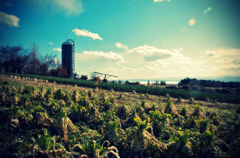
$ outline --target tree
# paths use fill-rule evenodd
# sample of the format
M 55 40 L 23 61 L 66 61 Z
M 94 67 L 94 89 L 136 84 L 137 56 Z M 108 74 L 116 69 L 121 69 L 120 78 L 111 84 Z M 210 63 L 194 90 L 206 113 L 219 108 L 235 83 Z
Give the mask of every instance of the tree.
M 58 77 L 69 77 L 68 72 L 67 74 L 67 69 L 62 65 L 61 64 L 58 68 Z
M 38 48 L 36 44 L 34 43 L 33 43 L 31 48 L 30 51 L 30 59 L 28 64 L 26 68 L 24 69 L 25 73 L 31 74 L 35 74 L 38 73 L 40 65 L 40 60 L 38 58 Z
M 51 68 L 55 68 L 57 64 L 56 55 L 50 54 L 50 55 L 48 54 L 43 57 L 41 57 L 40 62 L 40 64 L 39 69 L 41 74 L 45 75 L 47 71 Z
M 4 66 L 5 70 L 5 72 L 22 73 L 24 68 L 25 68 L 28 62 L 30 57 L 29 52 L 20 45 L 18 46 L 10 46 L 6 45 L 8 46 L 1 46 L 0 51 L 0 52 L 2 55 L 2 66 Z
M 161 85 L 166 85 L 166 82 L 165 81 L 161 81 Z
M 69 77 L 69 76 L 65 67 L 60 64 L 58 64 L 58 67 L 54 69 L 50 69 L 52 70 L 50 72 L 51 76 L 60 77 Z

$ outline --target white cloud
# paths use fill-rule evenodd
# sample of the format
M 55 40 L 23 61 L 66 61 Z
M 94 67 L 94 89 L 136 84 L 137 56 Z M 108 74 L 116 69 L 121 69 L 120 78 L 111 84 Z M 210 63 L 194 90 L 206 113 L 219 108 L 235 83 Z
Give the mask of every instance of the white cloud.
M 50 41 L 49 44 L 53 45 L 52 41 L 51 43 Z
M 156 60 L 156 62 L 154 64 L 156 67 L 167 68 L 169 67 L 168 62 L 164 61 L 166 62 L 160 60 Z
M 131 53 L 137 53 L 145 55 L 150 55 L 155 53 L 159 53 L 159 52 L 163 54 L 170 54 L 168 50 L 159 49 L 155 47 L 146 45 L 142 45 L 144 46 L 141 46 L 134 48 L 128 51 Z
M 236 57 L 232 58 L 224 58 L 220 60 L 217 60 L 218 63 L 227 64 L 233 64 L 237 65 L 240 64 L 240 57 Z
M 82 36 L 91 37 L 94 41 L 95 39 L 104 40 L 96 33 L 89 32 L 88 30 L 81 29 L 83 30 L 75 28 L 75 29 L 71 31 L 76 33 L 75 34 L 78 36 Z
M 213 50 L 209 51 L 211 50 L 206 51 L 206 53 L 212 55 L 212 54 L 215 55 L 216 59 L 215 60 L 211 60 L 211 63 L 215 63 L 215 65 L 212 64 L 212 68 L 214 71 L 212 72 L 217 72 L 222 74 L 220 75 L 239 75 L 240 65 L 240 49 L 236 49 L 224 48 L 226 49 Z
M 108 72 L 115 73 L 119 71 L 119 69 L 111 67 L 108 67 L 102 71 L 108 73 L 110 73 Z
M 55 7 L 59 7 L 61 8 L 67 12 L 67 14 L 79 14 L 83 12 L 84 11 L 83 6 L 81 0 L 66 0 L 68 1 L 64 0 L 53 0 L 57 6 Z
M 209 75 L 209 72 L 204 71 L 204 69 L 206 69 L 205 61 L 198 59 L 193 59 L 187 56 L 188 53 L 183 53 L 183 48 L 171 49 L 162 49 L 151 46 L 145 45 L 144 45 L 129 50 L 128 53 L 124 53 L 125 61 L 124 65 L 125 64 L 129 64 L 128 65 L 133 68 L 137 68 L 137 70 L 141 71 L 133 75 L 138 75 L 143 77 L 141 78 L 145 78 L 147 76 L 151 76 L 152 78 L 157 77 L 159 77 L 159 75 L 163 75 L 165 77 L 169 77 L 182 76 L 186 77 L 203 75 L 204 76 Z
M 167 50 L 169 49 L 161 49 L 154 47 L 145 45 L 143 46 L 137 47 L 130 50 L 128 51 L 131 53 L 138 53 L 138 59 L 142 58 L 141 57 L 147 61 L 146 65 L 149 65 L 142 68 L 140 69 L 142 70 L 146 70 L 146 69 L 158 71 L 164 69 L 168 71 L 173 70 L 177 70 L 180 72 L 186 69 L 189 69 L 190 64 L 191 65 L 191 69 L 194 70 L 201 69 L 205 69 L 205 61 L 195 60 L 191 59 L 191 58 L 186 56 L 181 53 L 184 50 L 182 49 L 183 48 Z M 142 64 L 145 61 L 141 61 Z
M 0 23 L 4 23 L 10 26 L 19 27 L 19 24 L 18 24 L 20 20 L 19 18 L 14 15 L 12 15 L 5 13 L 1 11 L 0 12 Z
M 121 70 L 121 71 L 126 72 L 126 71 L 129 72 L 139 72 L 140 70 L 139 69 L 126 67 L 123 66 Z
M 84 56 L 87 60 L 98 61 L 112 61 L 123 62 L 124 60 L 124 58 L 122 56 L 112 52 L 107 52 L 107 53 L 96 51 L 83 51 L 83 54 L 81 55 L 85 55 Z
M 161 69 L 160 68 L 147 65 L 145 65 L 146 69 L 149 70 L 157 71 L 161 71 Z
M 56 65 L 59 61 L 55 58 L 50 58 L 50 59 L 51 62 L 53 60 Z M 49 60 L 48 58 L 47 58 L 44 59 L 47 61 Z
M 226 65 L 221 65 L 222 68 L 229 69 L 239 69 L 240 68 L 240 64 L 228 64 Z
M 128 49 L 128 46 L 119 42 L 115 43 L 115 44 L 117 48 L 121 48 Z
M 219 57 L 219 56 L 216 52 L 207 50 L 205 53 L 210 57 Z
M 54 48 L 52 49 L 60 52 L 62 51 L 61 48 Z
M 239 56 L 240 54 L 240 49 L 220 49 L 222 50 L 217 50 L 216 53 L 217 53 L 221 56 Z
M 13 6 L 13 3 L 6 2 L 5 5 L 9 6 L 9 7 Z
M 178 49 L 173 49 L 174 52 L 179 53 L 183 50 L 181 47 Z
M 240 55 L 240 49 L 231 49 L 225 48 L 227 49 L 212 50 L 208 50 L 205 52 L 208 56 L 215 57 L 239 57 Z
M 160 59 L 165 59 L 173 57 L 178 58 L 180 58 L 185 57 L 180 53 L 182 50 L 182 48 L 177 49 L 173 49 L 173 51 L 172 51 L 165 49 L 160 49 L 152 46 L 144 45 L 145 46 L 140 46 L 132 49 L 128 51 L 131 53 L 137 53 L 143 55 L 145 60 L 148 61 L 154 61 Z
M 53 58 L 53 59 L 55 63 L 55 64 L 59 62 L 58 61 L 56 58 Z

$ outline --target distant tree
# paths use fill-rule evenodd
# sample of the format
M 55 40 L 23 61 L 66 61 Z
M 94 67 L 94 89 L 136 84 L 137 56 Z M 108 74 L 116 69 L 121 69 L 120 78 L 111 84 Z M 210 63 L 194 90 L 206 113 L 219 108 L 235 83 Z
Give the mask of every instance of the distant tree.
M 67 74 L 67 69 L 62 65 L 61 64 L 58 68 L 58 77 L 69 77 L 68 72 Z
M 34 43 L 33 43 L 31 48 L 30 49 L 30 57 L 27 67 L 24 69 L 25 73 L 32 74 L 37 74 L 39 73 L 40 61 L 38 55 L 38 51 L 39 53 L 37 45 Z
M 5 69 L 5 72 L 20 73 L 22 73 L 24 68 L 25 68 L 28 62 L 30 57 L 29 52 L 20 45 L 18 46 L 10 46 L 6 45 L 8 46 L 1 46 L 0 51 L 0 52 L 2 55 L 1 59 L 2 61 L 2 65 Z
M 69 77 L 69 76 L 65 67 L 60 64 L 58 64 L 58 67 L 50 70 L 50 72 L 51 76 L 60 77 Z
M 166 82 L 165 81 L 161 81 L 161 85 L 166 85 Z
M 47 71 L 51 68 L 55 68 L 58 64 L 57 63 L 56 55 L 50 54 L 50 55 L 48 54 L 46 55 L 45 56 L 40 58 L 40 61 L 39 70 L 42 75 L 45 75 Z

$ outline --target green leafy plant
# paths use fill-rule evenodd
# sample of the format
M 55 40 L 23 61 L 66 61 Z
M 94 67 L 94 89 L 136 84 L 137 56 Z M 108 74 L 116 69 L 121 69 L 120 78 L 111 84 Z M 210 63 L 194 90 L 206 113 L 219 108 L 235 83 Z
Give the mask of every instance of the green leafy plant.
M 174 106 L 172 101 L 171 100 L 167 100 L 166 106 L 164 112 L 167 113 L 172 114 L 176 114 L 175 106 Z
M 201 150 L 202 148 L 202 153 L 207 154 L 205 155 L 210 155 L 212 151 L 216 151 L 214 152 L 218 151 L 218 149 L 215 144 L 215 137 L 214 139 L 215 133 L 211 127 L 209 130 L 208 130 L 204 133 L 203 133 L 201 138 L 202 140 L 202 146 Z
M 55 98 L 58 100 L 63 99 L 65 94 L 64 93 L 62 89 L 58 89 L 56 92 Z
M 162 115 L 160 111 L 156 110 L 154 111 L 150 111 L 149 114 L 151 118 L 153 121 L 153 127 L 158 130 L 154 130 L 154 134 L 158 136 L 159 136 L 159 132 L 162 133 L 163 133 L 165 129 L 168 122 L 167 120 L 172 117 L 171 114 L 164 114 Z
M 44 133 L 43 135 L 38 135 L 36 141 L 36 142 L 40 148 L 46 151 L 48 151 L 53 147 L 53 143 L 51 142 L 51 138 L 50 133 L 47 133 L 49 132 L 45 129 L 43 129 Z
M 206 131 L 210 121 L 209 119 L 200 119 L 200 120 L 196 122 L 199 124 L 200 132 L 202 133 Z
M 218 125 L 219 124 L 219 120 L 218 116 L 213 116 L 213 123 L 214 125 Z
M 189 101 L 191 102 L 189 103 L 194 103 L 194 101 L 195 101 L 193 97 L 190 97 Z
M 182 98 L 179 96 L 177 101 L 178 103 L 182 103 Z
M 187 107 L 186 106 L 182 106 L 182 108 L 180 114 L 181 115 L 185 117 L 187 116 Z

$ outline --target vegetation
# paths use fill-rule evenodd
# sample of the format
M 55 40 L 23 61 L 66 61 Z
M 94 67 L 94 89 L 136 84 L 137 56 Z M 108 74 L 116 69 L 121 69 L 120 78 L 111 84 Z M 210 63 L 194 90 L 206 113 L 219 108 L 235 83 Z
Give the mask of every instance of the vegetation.
M 179 84 L 181 85 L 185 85 L 187 84 L 191 85 L 195 85 L 207 87 L 228 87 L 235 88 L 240 87 L 240 82 L 226 82 L 216 81 L 212 80 L 214 81 L 208 80 L 198 80 L 194 78 L 193 79 L 187 78 L 183 79 L 182 79 Z M 199 88 L 197 87 L 196 87 L 194 88 Z
M 131 93 L 130 89 L 133 88 L 137 93 L 141 90 L 134 86 L 125 87 L 130 93 L 122 93 L 114 91 L 99 90 L 95 92 L 86 88 L 80 91 L 68 89 L 55 89 L 47 87 L 29 85 L 16 82 L 11 82 L 1 79 L 0 86 L 0 157 L 92 157 L 96 158 L 105 157 L 212 157 L 239 157 L 240 135 L 240 118 L 237 112 L 238 104 L 227 110 L 219 109 L 219 103 L 215 103 L 215 107 L 200 106 L 195 104 L 196 100 L 192 103 L 184 104 L 178 101 L 175 102 L 171 95 L 171 91 L 167 91 L 170 97 L 152 101 L 150 95 Z M 52 81 L 67 83 L 73 83 L 90 85 L 95 89 L 94 82 L 55 78 L 52 78 Z M 103 87 L 112 85 L 114 90 L 123 85 L 99 83 Z M 152 94 L 149 88 L 145 87 L 148 94 Z M 143 96 L 150 99 L 142 100 L 138 98 Z M 127 97 L 130 95 L 135 96 L 134 98 Z M 43 79 L 41 76 L 34 76 Z M 44 78 L 47 79 L 51 81 L 51 78 Z
M 4 71 L 10 73 L 8 72 L 15 73 L 22 73 L 36 75 L 44 75 L 62 77 L 68 77 L 67 71 L 59 62 L 55 57 L 57 56 L 53 54 L 46 54 L 45 56 L 41 56 L 38 49 L 37 44 L 33 43 L 30 49 L 26 49 L 19 45 L 20 46 L 1 46 L 0 48 L 1 60 L 1 65 L 0 63 L 1 68 L 4 68 Z
M 170 97 L 176 97 L 174 98 L 180 97 L 184 99 L 190 99 L 194 102 L 193 98 L 196 100 L 200 100 L 205 101 L 210 99 L 211 100 L 220 102 L 235 103 L 240 103 L 240 95 L 234 94 L 227 94 L 215 93 L 205 92 L 193 91 L 174 89 L 160 88 L 154 87 L 156 88 L 146 86 L 142 86 L 125 84 L 110 83 L 100 82 L 96 85 L 94 81 L 80 80 L 73 79 L 67 78 L 51 77 L 47 76 L 31 75 L 25 74 L 5 73 L 5 75 L 19 76 L 23 77 L 39 79 L 43 80 L 47 80 L 49 82 L 54 82 L 63 84 L 74 85 L 80 86 L 93 88 L 100 87 L 103 89 L 111 90 L 112 89 L 115 91 L 133 92 L 139 93 L 165 96 Z

